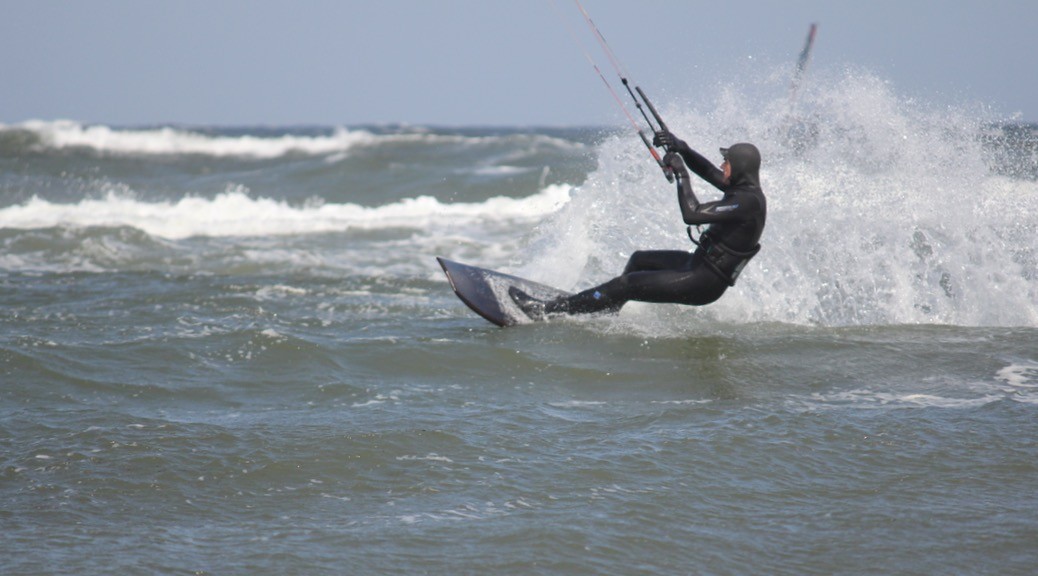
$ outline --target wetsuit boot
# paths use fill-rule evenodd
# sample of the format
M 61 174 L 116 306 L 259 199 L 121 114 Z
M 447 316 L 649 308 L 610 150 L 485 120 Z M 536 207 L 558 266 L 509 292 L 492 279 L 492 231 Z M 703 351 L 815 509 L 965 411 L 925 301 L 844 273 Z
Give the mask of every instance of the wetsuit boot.
M 534 320 L 543 320 L 547 315 L 566 314 L 590 314 L 602 312 L 614 313 L 618 312 L 625 302 L 615 302 L 610 299 L 597 288 L 593 288 L 568 297 L 564 297 L 548 301 L 536 299 L 515 287 L 509 287 L 509 295 L 525 314 Z
M 583 291 L 571 296 L 550 301 L 545 303 L 545 312 L 549 314 L 557 313 L 572 314 L 617 313 L 626 302 L 615 302 L 597 287 Z
M 543 320 L 546 314 L 545 308 L 547 302 L 535 298 L 513 286 L 508 288 L 508 294 L 520 309 L 530 318 L 536 320 Z

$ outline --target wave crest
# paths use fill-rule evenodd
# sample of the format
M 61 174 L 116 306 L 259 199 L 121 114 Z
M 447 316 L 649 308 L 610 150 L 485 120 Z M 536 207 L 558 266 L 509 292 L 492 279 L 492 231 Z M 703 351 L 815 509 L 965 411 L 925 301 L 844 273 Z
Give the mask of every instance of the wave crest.
M 11 144 L 38 149 L 88 149 L 104 154 L 127 155 L 206 155 L 215 157 L 274 158 L 290 154 L 321 155 L 345 152 L 355 146 L 372 143 L 377 137 L 369 131 L 336 128 L 329 134 L 304 135 L 292 134 L 280 134 L 265 136 L 249 134 L 225 135 L 172 127 L 163 127 L 140 129 L 119 129 L 103 125 L 84 125 L 74 121 L 61 120 L 52 122 L 30 121 L 13 127 L 0 126 L 0 131 Z M 16 141 L 14 135 L 20 135 Z
M 175 240 L 198 236 L 217 237 L 248 237 L 394 228 L 426 229 L 435 221 L 450 221 L 453 225 L 490 220 L 501 222 L 536 220 L 568 201 L 570 186 L 552 185 L 526 198 L 494 197 L 481 202 L 465 203 L 444 203 L 430 196 L 420 196 L 374 207 L 348 203 L 326 203 L 316 200 L 300 205 L 267 198 L 252 198 L 244 187 L 234 185 L 212 199 L 190 196 L 174 201 L 144 202 L 124 192 L 109 191 L 101 198 L 87 198 L 74 203 L 56 203 L 34 196 L 25 203 L 0 209 L 0 226 L 13 229 L 35 229 L 57 227 L 133 227 L 156 237 Z

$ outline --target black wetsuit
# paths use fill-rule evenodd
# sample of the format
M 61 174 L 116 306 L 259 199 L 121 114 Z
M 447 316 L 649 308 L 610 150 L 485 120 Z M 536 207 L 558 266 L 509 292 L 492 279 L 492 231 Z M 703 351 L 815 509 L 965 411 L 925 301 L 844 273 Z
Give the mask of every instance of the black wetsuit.
M 722 171 L 681 141 L 668 134 L 670 153 L 664 158 L 678 178 L 678 198 L 683 220 L 690 226 L 708 225 L 693 252 L 674 250 L 638 251 L 631 256 L 622 274 L 608 282 L 566 298 L 545 302 L 534 301 L 522 293 L 513 293 L 513 297 L 526 313 L 534 317 L 556 313 L 579 314 L 618 310 L 629 301 L 702 305 L 714 302 L 731 286 L 747 261 L 757 252 L 766 217 L 766 201 L 759 183 L 760 154 L 751 144 L 737 144 L 723 151 L 733 171 L 727 185 Z M 700 203 L 693 192 L 685 165 L 707 182 L 724 192 L 724 198 L 715 202 Z

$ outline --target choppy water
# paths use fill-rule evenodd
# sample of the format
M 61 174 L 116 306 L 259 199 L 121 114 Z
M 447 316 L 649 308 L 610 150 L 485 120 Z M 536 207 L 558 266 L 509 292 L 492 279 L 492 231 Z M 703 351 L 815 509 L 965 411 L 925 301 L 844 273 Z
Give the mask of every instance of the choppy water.
M 760 144 L 770 211 L 763 250 L 721 302 L 703 309 L 632 304 L 618 316 L 495 329 L 454 298 L 433 257 L 437 255 L 516 273 L 569 290 L 610 278 L 634 249 L 688 247 L 672 191 L 631 135 L 613 130 L 387 127 L 227 128 L 87 126 L 68 121 L 0 126 L 0 572 L 5 574 L 186 573 L 287 574 L 487 573 L 602 574 L 1029 574 L 1038 560 L 1038 157 L 1033 126 L 997 124 L 977 113 L 926 110 L 870 76 L 847 74 L 804 96 L 803 140 L 791 147 L 781 101 L 759 102 L 730 89 L 706 106 L 659 102 L 673 130 L 707 153 L 739 139 Z

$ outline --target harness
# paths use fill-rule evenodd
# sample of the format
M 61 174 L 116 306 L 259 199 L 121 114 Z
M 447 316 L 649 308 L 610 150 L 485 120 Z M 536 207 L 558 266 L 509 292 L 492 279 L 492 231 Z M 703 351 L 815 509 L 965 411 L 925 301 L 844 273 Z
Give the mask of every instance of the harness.
M 704 261 L 711 270 L 727 283 L 729 287 L 734 286 L 737 279 L 748 262 L 762 249 L 759 243 L 749 251 L 738 251 L 713 238 L 709 233 L 709 229 L 701 234 L 699 241 L 694 237 L 692 231 L 693 226 L 687 226 L 687 233 L 692 243 L 705 251 Z M 726 256 L 731 256 L 735 258 L 736 262 L 730 274 L 725 272 L 721 267 L 721 262 Z

